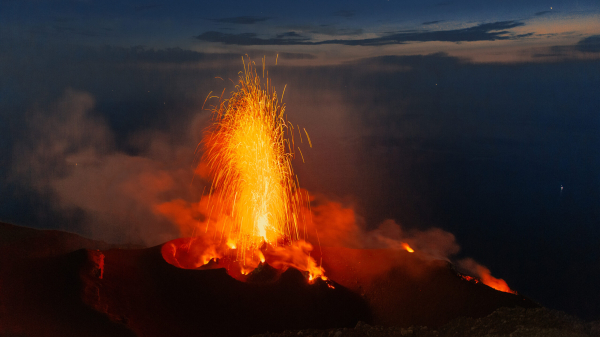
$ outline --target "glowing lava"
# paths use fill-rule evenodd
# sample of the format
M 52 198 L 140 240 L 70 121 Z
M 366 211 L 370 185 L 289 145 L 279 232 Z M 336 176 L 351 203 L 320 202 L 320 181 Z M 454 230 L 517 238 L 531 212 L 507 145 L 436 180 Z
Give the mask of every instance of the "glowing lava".
M 229 216 L 228 224 L 221 230 L 237 248 L 238 253 L 244 255 L 250 250 L 258 249 L 265 242 L 275 246 L 281 243 L 288 243 L 299 239 L 298 228 L 300 198 L 295 192 L 298 188 L 291 164 L 293 155 L 291 145 L 285 136 L 288 130 L 288 125 L 285 119 L 284 106 L 279 104 L 276 92 L 267 85 L 264 89 L 260 83 L 260 79 L 249 62 L 240 78 L 240 82 L 229 99 L 221 102 L 213 111 L 214 124 L 208 130 L 204 140 L 205 156 L 213 181 L 211 198 L 215 198 L 213 206 L 217 205 Z
M 404 249 L 410 253 L 414 253 L 414 250 L 406 243 L 401 243 L 403 249 Z
M 475 283 L 479 283 L 481 282 L 486 285 L 496 290 L 509 293 L 517 294 L 516 291 L 511 290 L 507 283 L 502 279 L 498 279 L 492 276 L 487 268 L 480 266 L 478 271 L 480 274 L 479 276 L 481 279 L 466 275 L 461 275 L 461 278 L 467 281 Z
M 323 271 L 310 256 L 312 245 L 300 239 L 300 229 L 304 222 L 301 206 L 308 201 L 308 195 L 304 195 L 298 184 L 298 180 L 293 171 L 291 161 L 294 155 L 293 125 L 286 120 L 285 107 L 269 84 L 269 79 L 264 77 L 264 63 L 263 59 L 263 77 L 267 85 L 261 85 L 261 78 L 253 67 L 253 62 L 244 63 L 244 69 L 235 90 L 228 99 L 220 99 L 219 104 L 212 108 L 213 123 L 206 131 L 202 142 L 204 153 L 200 166 L 207 167 L 213 181 L 205 211 L 208 217 L 203 236 L 168 248 L 167 255 L 171 254 L 182 266 L 180 250 L 194 251 L 195 261 L 189 266 L 198 267 L 207 263 L 213 258 L 227 258 L 238 263 L 244 276 L 257 267 L 259 262 L 266 262 L 278 269 L 292 267 L 308 272 L 310 279 L 323 276 Z
M 510 293 L 517 293 L 511 289 L 504 280 L 496 278 L 491 275 L 490 270 L 482 266 L 478 266 L 478 272 L 482 282 L 486 285 L 490 287 L 499 291 Z

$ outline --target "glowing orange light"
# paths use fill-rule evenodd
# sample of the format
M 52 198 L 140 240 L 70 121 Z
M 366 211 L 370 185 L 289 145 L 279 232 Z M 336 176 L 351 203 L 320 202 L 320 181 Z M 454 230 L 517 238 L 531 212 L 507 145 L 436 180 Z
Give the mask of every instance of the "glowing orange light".
M 516 291 L 511 290 L 510 288 L 504 280 L 493 277 L 490 273 L 489 269 L 482 266 L 478 266 L 477 271 L 481 279 L 478 279 L 474 277 L 466 275 L 460 275 L 462 279 L 470 282 L 477 283 L 482 283 L 496 290 L 504 292 L 516 294 Z
M 275 245 L 284 241 L 298 240 L 298 230 L 300 198 L 295 192 L 298 188 L 291 164 L 293 155 L 292 148 L 285 136 L 288 131 L 288 125 L 285 119 L 284 106 L 279 104 L 276 92 L 267 85 L 263 88 L 260 82 L 260 78 L 249 61 L 241 74 L 239 83 L 229 99 L 222 101 L 213 110 L 214 123 L 207 132 L 204 141 L 206 161 L 213 179 L 212 191 L 213 205 L 218 205 L 230 219 L 222 230 L 238 248 L 238 254 L 244 255 L 250 250 L 258 249 L 264 242 Z
M 263 86 L 252 62 L 245 63 L 235 90 L 228 99 L 222 99 L 212 109 L 213 124 L 207 129 L 203 140 L 204 156 L 196 171 L 208 172 L 213 181 L 206 206 L 208 217 L 205 232 L 208 233 L 210 221 L 214 221 L 215 245 L 225 242 L 242 266 L 242 275 L 246 274 L 258 265 L 258 261 L 268 263 L 282 270 L 290 266 L 309 272 L 311 279 L 323 276 L 323 271 L 310 256 L 311 245 L 299 239 L 299 228 L 303 222 L 302 204 L 308 201 L 301 192 L 291 164 L 296 147 L 293 137 L 294 126 L 286 120 L 285 107 L 279 100 L 276 91 L 269 86 L 269 79 L 264 77 L 264 62 L 263 58 L 263 77 L 267 84 Z M 304 130 L 308 143 L 312 146 L 308 133 Z
M 478 270 L 481 279 L 484 284 L 490 287 L 499 291 L 510 293 L 517 293 L 511 289 L 504 280 L 493 277 L 490 273 L 489 269 L 479 265 Z
M 410 253 L 414 253 L 414 251 L 407 243 L 403 243 L 401 244 L 404 249 Z

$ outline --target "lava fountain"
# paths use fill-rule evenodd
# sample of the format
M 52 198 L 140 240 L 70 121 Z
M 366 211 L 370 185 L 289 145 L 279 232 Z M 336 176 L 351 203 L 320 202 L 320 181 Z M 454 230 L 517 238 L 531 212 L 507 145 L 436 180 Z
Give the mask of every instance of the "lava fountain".
M 228 232 L 228 240 L 238 248 L 238 258 L 243 258 L 247 252 L 259 248 L 264 242 L 273 245 L 298 240 L 298 219 L 300 199 L 296 192 L 298 188 L 292 168 L 291 161 L 293 151 L 286 137 L 288 126 L 284 116 L 285 107 L 279 104 L 276 93 L 267 84 L 264 89 L 260 83 L 260 78 L 249 63 L 240 79 L 237 89 L 227 101 L 223 101 L 213 112 L 214 122 L 207 132 L 204 140 L 205 156 L 213 181 L 211 197 L 230 217 L 229 225 L 221 229 L 222 233 Z
M 260 262 L 266 262 L 279 269 L 285 269 L 290 266 L 309 273 L 308 278 L 323 277 L 323 271 L 310 256 L 311 244 L 300 239 L 304 221 L 301 206 L 308 203 L 308 195 L 301 189 L 291 163 L 295 153 L 294 128 L 285 115 L 285 106 L 264 75 L 264 58 L 262 77 L 256 72 L 253 61 L 244 62 L 244 71 L 239 73 L 239 81 L 228 99 L 219 98 L 219 103 L 212 108 L 212 124 L 207 129 L 201 144 L 204 154 L 200 164 L 207 166 L 212 182 L 204 212 L 209 216 L 203 228 L 198 228 L 202 235 L 172 243 L 163 247 L 163 254 L 168 261 L 181 267 L 196 268 L 206 264 L 213 259 L 233 261 L 239 265 L 241 274 L 245 274 L 257 267 Z M 183 255 L 194 255 L 195 262 L 190 266 L 182 261 Z M 261 78 L 266 80 L 266 85 L 261 85 Z M 308 133 L 304 130 L 306 137 L 310 144 Z

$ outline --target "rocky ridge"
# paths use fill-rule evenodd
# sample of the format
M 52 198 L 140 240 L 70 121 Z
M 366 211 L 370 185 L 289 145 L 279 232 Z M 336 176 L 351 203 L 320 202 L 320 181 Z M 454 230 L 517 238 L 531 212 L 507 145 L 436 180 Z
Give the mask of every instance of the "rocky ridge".
M 268 333 L 252 336 L 254 337 L 356 337 L 360 336 L 379 337 L 405 336 L 424 337 L 538 337 L 600 337 L 600 320 L 592 322 L 585 322 L 577 318 L 558 311 L 551 310 L 546 308 L 532 308 L 528 309 L 516 307 L 517 308 L 500 308 L 489 315 L 478 319 L 463 317 L 457 318 L 438 328 L 431 328 L 424 326 L 412 326 L 407 328 L 395 327 L 373 326 L 360 322 L 353 328 L 318 330 L 291 330 L 280 333 Z

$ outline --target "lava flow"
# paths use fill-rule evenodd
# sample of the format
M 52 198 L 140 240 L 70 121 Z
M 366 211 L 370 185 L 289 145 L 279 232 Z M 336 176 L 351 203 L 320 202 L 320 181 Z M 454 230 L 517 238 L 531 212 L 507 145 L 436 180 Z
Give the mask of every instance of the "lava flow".
M 209 174 L 213 181 L 204 210 L 208 217 L 204 228 L 198 228 L 201 234 L 192 238 L 175 240 L 164 246 L 163 251 L 166 260 L 175 265 L 185 268 L 199 268 L 218 258 L 220 266 L 226 266 L 232 276 L 246 275 L 263 261 L 281 270 L 291 267 L 308 272 L 308 278 L 324 277 L 322 268 L 310 257 L 311 244 L 300 239 L 300 233 L 303 228 L 302 204 L 308 202 L 308 197 L 300 188 L 291 164 L 294 154 L 293 125 L 286 120 L 285 107 L 269 84 L 269 79 L 264 77 L 264 61 L 262 78 L 266 80 L 264 87 L 252 63 L 248 61 L 240 75 L 239 83 L 228 99 L 220 99 L 219 104 L 212 108 L 213 123 L 206 131 L 202 144 L 204 152 L 201 164 L 208 168 Z

